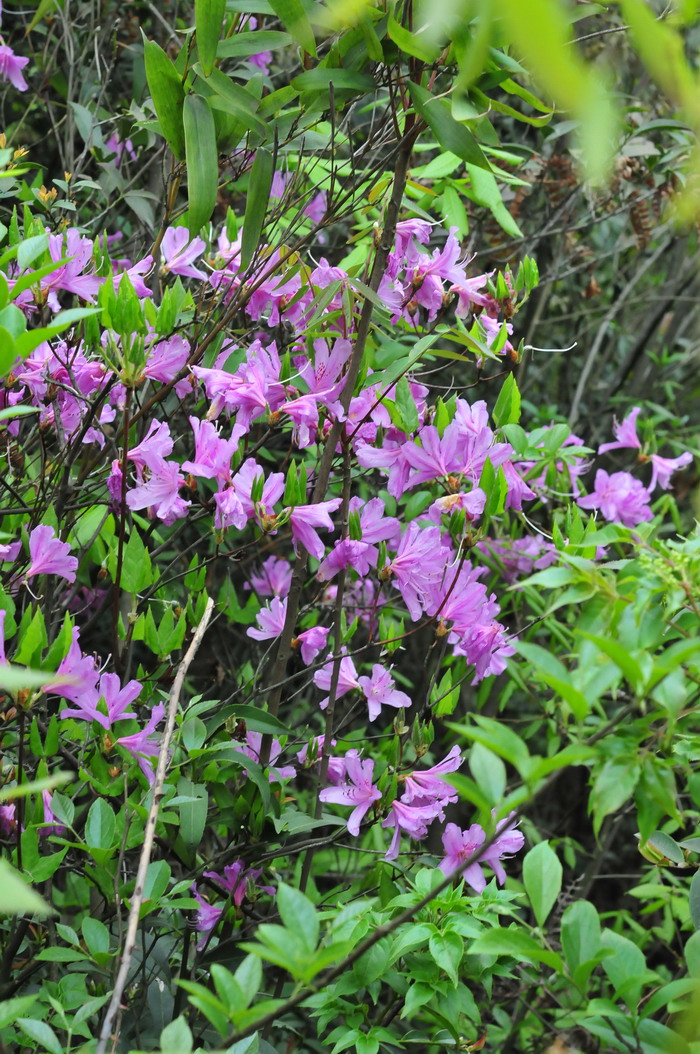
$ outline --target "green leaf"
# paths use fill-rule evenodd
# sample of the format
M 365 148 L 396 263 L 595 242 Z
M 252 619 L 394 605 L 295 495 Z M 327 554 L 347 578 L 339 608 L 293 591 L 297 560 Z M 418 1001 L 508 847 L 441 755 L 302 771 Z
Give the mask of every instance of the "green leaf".
M 528 767 L 530 760 L 528 749 L 523 740 L 504 723 L 475 713 L 472 718 L 476 723 L 477 727 L 447 722 L 448 727 L 460 735 L 477 742 L 481 742 L 495 753 L 509 762 L 519 771 Z
M 241 242 L 240 271 L 244 270 L 249 266 L 259 242 L 264 225 L 274 170 L 274 161 L 270 152 L 262 147 L 257 149 L 250 175 Z
M 476 741 L 471 748 L 469 759 L 469 766 L 476 783 L 488 797 L 493 806 L 500 803 L 504 795 L 506 786 L 506 768 L 501 758 L 481 743 Z
M 489 163 L 479 146 L 473 134 L 466 127 L 455 120 L 450 111 L 449 104 L 443 100 L 435 98 L 428 90 L 409 81 L 409 90 L 416 110 L 429 126 L 442 148 L 458 156 L 467 163 L 490 171 Z
M 536 962 L 542 962 L 562 973 L 563 966 L 561 958 L 556 953 L 543 949 L 532 937 L 520 930 L 495 927 L 478 936 L 469 947 L 470 954 L 508 955 L 518 959 L 524 958 Z
M 419 422 L 415 400 L 411 392 L 409 384 L 405 376 L 402 376 L 396 385 L 395 392 L 395 401 L 405 425 L 407 433 L 413 433 L 418 429 Z
M 278 887 L 276 902 L 281 917 L 286 927 L 300 938 L 309 953 L 317 948 L 320 924 L 316 910 L 313 904 L 304 894 L 290 886 L 280 883 Z
M 226 0 L 195 0 L 195 18 L 196 38 L 199 60 L 206 77 L 212 72 L 217 55 L 217 51 L 226 5 Z
M 696 930 L 700 930 L 700 871 L 696 871 L 693 877 L 690 885 L 689 904 L 689 908 L 691 920 Z
M 387 32 L 390 38 L 405 54 L 414 56 L 424 62 L 431 63 L 437 58 L 441 49 L 440 45 L 433 40 L 409 31 L 398 23 L 389 10 L 387 25 Z M 426 28 L 425 24 L 422 28 Z
M 538 925 L 543 926 L 561 891 L 563 868 L 556 854 L 545 840 L 529 850 L 523 861 L 523 882 Z
M 75 679 L 67 675 L 58 675 L 50 671 L 42 671 L 30 669 L 17 665 L 8 663 L 0 663 L 0 688 L 10 692 L 15 693 L 21 690 L 40 687 L 49 682 L 60 684 L 68 684 L 75 683 Z
M 435 962 L 449 977 L 455 987 L 459 981 L 459 968 L 464 950 L 463 939 L 456 932 L 447 932 L 442 934 L 434 934 L 429 941 L 429 951 Z
M 500 190 L 493 174 L 483 168 L 467 162 L 466 166 L 470 179 L 470 195 L 476 203 L 488 209 L 504 231 L 512 237 L 517 238 L 522 238 L 523 234 L 518 225 L 511 215 L 503 202 Z M 519 418 L 513 418 L 514 422 Z
M 178 795 L 190 797 L 194 800 L 179 805 L 180 821 L 180 833 L 185 844 L 192 846 L 200 844 L 206 824 L 209 800 L 206 784 L 195 783 L 183 776 L 179 781 L 177 787 Z
M 514 374 L 510 373 L 503 384 L 494 408 L 492 416 L 497 427 L 516 423 L 520 420 L 521 406 L 521 397 Z
M 370 75 L 339 68 L 316 67 L 292 78 L 290 84 L 297 92 L 319 92 L 328 93 L 331 83 L 335 93 L 365 94 L 375 91 L 376 87 L 375 81 Z
M 301 0 L 269 0 L 270 6 L 276 15 L 302 49 L 309 54 L 316 58 L 316 45 L 312 27 Z
M 54 913 L 53 908 L 27 885 L 21 875 L 6 861 L 0 858 L 0 915 L 34 915 L 47 916 Z
M 23 1018 L 19 1018 L 16 1023 L 24 1034 L 26 1035 L 33 1041 L 40 1044 L 42 1049 L 50 1054 L 62 1054 L 64 1049 L 56 1034 L 49 1024 L 45 1022 L 33 1019 Z
M 141 538 L 138 528 L 133 525 L 126 545 L 123 550 L 121 577 L 117 585 L 128 593 L 134 594 L 142 591 L 152 583 L 152 572 L 150 555 Z M 115 551 L 113 577 L 116 578 L 116 553 Z
M 282 723 L 277 717 L 258 707 L 234 704 L 231 712 L 233 718 L 245 721 L 248 728 L 255 731 L 276 736 L 292 734 L 292 730 Z
M 584 963 L 593 959 L 600 947 L 601 927 L 598 913 L 594 905 L 588 901 L 582 900 L 570 905 L 562 914 L 561 933 L 562 949 L 571 974 Z
M 116 818 L 110 805 L 103 798 L 98 798 L 91 805 L 86 818 L 84 833 L 86 843 L 90 848 L 103 849 L 108 849 L 116 844 Z
M 604 929 L 601 941 L 602 947 L 612 949 L 615 954 L 604 959 L 602 963 L 603 968 L 615 991 L 623 1000 L 631 1011 L 635 1010 L 638 1004 L 641 987 L 646 971 L 646 962 L 644 954 L 631 940 L 609 929 Z
M 181 79 L 174 65 L 160 46 L 154 41 L 147 40 L 144 35 L 144 58 L 147 82 L 160 127 L 162 133 L 174 155 L 180 160 L 185 159 L 185 141 L 183 125 L 183 110 L 185 95 Z
M 246 57 L 257 54 L 263 51 L 271 51 L 287 47 L 292 41 L 291 34 L 274 30 L 257 30 L 255 31 L 243 31 L 223 40 L 219 41 L 217 48 L 217 58 L 225 58 Z
M 190 1027 L 182 1014 L 163 1029 L 160 1036 L 160 1049 L 166 1054 L 191 1054 L 193 1047 L 193 1036 Z
M 4 1028 L 8 1025 L 14 1023 L 16 1019 L 24 1014 L 36 1001 L 38 995 L 28 995 L 10 999 L 0 1002 L 0 1029 Z
M 216 205 L 218 188 L 218 154 L 216 142 L 216 133 L 213 115 L 207 100 L 200 96 L 188 95 L 184 101 L 183 120 L 188 179 L 188 229 L 191 237 L 197 235 L 203 225 L 208 222 Z

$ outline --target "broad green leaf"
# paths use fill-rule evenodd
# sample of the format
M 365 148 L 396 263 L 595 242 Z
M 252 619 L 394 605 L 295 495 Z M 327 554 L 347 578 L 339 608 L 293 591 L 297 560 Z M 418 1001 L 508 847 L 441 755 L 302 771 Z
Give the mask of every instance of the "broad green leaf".
M 47 916 L 54 913 L 53 908 L 34 891 L 24 880 L 20 873 L 13 868 L 6 860 L 0 858 L 0 915 L 34 915 Z
M 180 160 L 185 159 L 185 139 L 183 125 L 183 110 L 185 95 L 181 78 L 172 62 L 160 46 L 154 41 L 147 40 L 144 36 L 144 56 L 146 77 L 161 131 L 174 155 Z
M 218 188 L 218 154 L 216 142 L 216 132 L 212 112 L 206 99 L 195 95 L 188 95 L 184 101 L 183 118 L 188 185 L 188 227 L 191 237 L 197 235 L 203 225 L 208 222 L 216 205 Z
M 90 848 L 103 849 L 108 849 L 116 844 L 116 820 L 113 810 L 106 800 L 98 798 L 91 805 L 86 818 L 84 833 L 86 843 Z
M 292 730 L 282 723 L 277 717 L 258 707 L 234 704 L 231 711 L 232 717 L 237 720 L 244 720 L 249 729 L 266 734 L 271 734 L 276 736 L 292 734 Z
M 634 1010 L 638 1004 L 641 987 L 646 974 L 646 962 L 644 954 L 639 947 L 626 937 L 610 929 L 606 929 L 602 932 L 601 943 L 602 947 L 612 949 L 615 954 L 604 959 L 602 965 L 605 972 L 619 997 L 623 999 L 630 1010 Z
M 241 242 L 240 270 L 245 270 L 252 260 L 264 226 L 274 168 L 273 157 L 269 151 L 262 147 L 257 149 L 250 175 Z
M 409 89 L 415 108 L 431 129 L 441 147 L 454 154 L 470 164 L 490 171 L 489 163 L 479 146 L 472 132 L 455 120 L 450 111 L 449 104 L 443 100 L 435 97 L 426 89 L 409 81 Z
M 497 427 L 516 423 L 520 420 L 521 402 L 520 394 L 514 374 L 510 373 L 503 384 L 494 408 L 492 416 Z
M 316 909 L 312 903 L 303 893 L 281 882 L 278 887 L 276 902 L 281 917 L 286 927 L 300 938 L 309 952 L 314 951 L 318 943 L 320 924 Z
M 506 768 L 501 758 L 481 743 L 476 741 L 471 748 L 469 759 L 469 766 L 476 783 L 494 806 L 500 803 L 504 795 L 506 786 Z
M 572 973 L 581 965 L 593 959 L 600 947 L 601 926 L 597 910 L 593 904 L 585 900 L 581 900 L 570 905 L 563 913 L 561 927 L 561 943 L 567 965 Z
M 529 850 L 523 861 L 523 882 L 538 925 L 543 926 L 561 891 L 563 868 L 556 854 L 545 840 Z
M 640 764 L 637 758 L 612 759 L 605 763 L 594 779 L 590 800 L 590 808 L 594 816 L 594 832 L 597 838 L 603 819 L 608 815 L 616 811 L 632 796 L 641 772 Z
M 499 187 L 493 174 L 483 166 L 467 163 L 466 168 L 470 178 L 470 195 L 476 203 L 488 209 L 504 231 L 512 237 L 517 238 L 523 237 L 522 232 L 504 204 Z M 510 423 L 508 420 L 502 423 Z M 518 417 L 512 420 L 517 421 Z
M 433 934 L 429 940 L 429 951 L 436 964 L 447 974 L 456 988 L 459 980 L 459 968 L 464 950 L 463 939 L 455 932 L 446 932 L 442 934 Z
M 24 1034 L 33 1041 L 39 1044 L 41 1049 L 52 1054 L 63 1054 L 64 1050 L 63 1046 L 52 1027 L 46 1022 L 34 1019 L 26 1018 L 19 1018 L 16 1023 Z
M 191 1054 L 193 1047 L 193 1035 L 185 1017 L 181 1015 L 167 1025 L 162 1031 L 160 1037 L 160 1050 L 169 1054 Z
M 531 937 L 520 929 L 495 927 L 478 936 L 470 945 L 469 950 L 470 954 L 506 955 L 519 959 L 524 958 L 532 961 L 544 963 L 562 973 L 563 965 L 560 956 L 553 952 L 544 949 Z
M 0 1029 L 5 1028 L 8 1024 L 13 1024 L 16 1019 L 21 1016 L 36 1002 L 38 994 L 17 997 L 0 1002 Z
M 206 77 L 210 75 L 215 64 L 222 25 L 226 7 L 226 0 L 195 0 L 195 23 L 197 48 L 200 62 Z

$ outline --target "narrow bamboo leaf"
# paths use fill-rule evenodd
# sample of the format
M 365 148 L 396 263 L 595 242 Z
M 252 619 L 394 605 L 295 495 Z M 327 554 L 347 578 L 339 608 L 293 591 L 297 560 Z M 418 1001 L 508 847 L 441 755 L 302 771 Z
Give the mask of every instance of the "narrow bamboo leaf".
M 389 37 L 404 53 L 415 57 L 426 63 L 431 63 L 436 59 L 441 50 L 439 44 L 432 40 L 411 32 L 399 24 L 390 12 L 388 17 L 387 30 Z
M 251 92 L 234 82 L 230 77 L 215 68 L 207 79 L 207 84 L 217 95 L 209 98 L 209 103 L 213 108 L 217 108 L 237 118 L 246 130 L 257 133 L 263 141 L 267 135 L 267 126 L 256 114 L 260 101 L 253 96 Z M 195 64 L 195 72 L 200 72 L 201 64 Z
M 316 58 L 316 45 L 312 26 L 300 0 L 269 0 L 271 8 L 294 39 L 304 51 Z
M 181 161 L 185 156 L 185 142 L 183 126 L 183 108 L 185 95 L 181 80 L 173 63 L 158 44 L 144 38 L 144 58 L 147 81 L 162 133 L 174 155 Z
M 265 51 L 271 51 L 286 47 L 293 41 L 289 33 L 273 30 L 258 30 L 256 31 L 245 31 L 218 42 L 216 54 L 218 58 L 247 57 Z
M 479 146 L 473 134 L 462 124 L 455 120 L 450 111 L 449 104 L 443 100 L 435 98 L 428 90 L 409 81 L 409 90 L 416 110 L 429 126 L 442 148 L 456 155 L 469 164 L 491 171 L 489 163 Z
M 218 156 L 216 144 L 216 134 L 213 116 L 206 100 L 199 96 L 189 95 L 185 100 L 183 115 L 188 181 L 188 229 L 193 238 L 209 219 L 216 204 L 218 183 Z
M 212 72 L 217 55 L 217 49 L 226 5 L 225 0 L 195 0 L 195 19 L 196 37 L 199 60 L 206 77 Z
M 263 228 L 269 198 L 274 166 L 272 155 L 265 148 L 258 148 L 250 175 L 242 235 L 240 270 L 246 269 L 252 259 Z
M 373 91 L 376 87 L 374 79 L 370 75 L 339 68 L 323 68 L 317 67 L 303 73 L 292 79 L 291 86 L 299 92 L 310 91 L 327 92 L 332 82 L 335 92 L 351 92 L 357 94 L 363 94 Z

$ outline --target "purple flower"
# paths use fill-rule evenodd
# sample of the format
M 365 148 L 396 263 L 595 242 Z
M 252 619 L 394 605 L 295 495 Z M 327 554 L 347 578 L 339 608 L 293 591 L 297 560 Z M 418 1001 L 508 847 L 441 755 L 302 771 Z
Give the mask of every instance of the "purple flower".
M 30 60 L 26 57 L 18 57 L 9 46 L 2 44 L 0 47 L 0 77 L 4 80 L 9 80 L 16 89 L 20 91 L 27 91 L 28 85 L 21 72 Z
M 350 782 L 323 789 L 319 795 L 320 801 L 354 807 L 348 820 L 347 827 L 349 833 L 355 836 L 359 835 L 360 823 L 374 802 L 382 798 L 381 792 L 372 784 L 374 761 L 370 759 L 361 761 L 357 750 L 349 750 L 344 759 L 347 776 Z
M 204 478 L 211 479 L 226 480 L 230 478 L 231 460 L 238 446 L 238 440 L 231 438 L 227 440 L 220 437 L 219 430 L 211 422 L 190 416 L 189 420 L 195 437 L 195 455 L 192 461 L 185 461 L 182 465 L 182 470 Z
M 270 596 L 287 597 L 292 579 L 292 569 L 288 561 L 276 556 L 270 556 L 263 563 L 259 572 L 252 572 L 250 578 L 250 584 L 259 597 Z
M 688 451 L 676 458 L 664 458 L 656 454 L 652 454 L 650 458 L 652 465 L 652 477 L 648 489 L 650 495 L 657 485 L 664 490 L 669 489 L 671 477 L 674 472 L 692 463 L 693 459 L 693 455 L 689 452 Z
M 319 536 L 316 532 L 318 528 L 333 530 L 334 526 L 329 514 L 337 509 L 341 503 L 341 497 L 309 505 L 298 505 L 291 510 L 290 521 L 293 537 L 299 543 L 316 559 L 321 560 L 324 554 L 324 546 Z
M 140 731 L 131 735 L 121 737 L 115 741 L 133 756 L 150 784 L 154 782 L 154 774 L 151 759 L 158 756 L 160 745 L 159 737 L 153 735 L 156 727 L 161 720 L 165 712 L 165 705 L 158 704 L 153 707 L 150 719 L 145 727 Z
M 126 497 L 126 503 L 130 509 L 136 511 L 147 508 L 168 526 L 176 520 L 185 516 L 191 503 L 179 497 L 179 489 L 186 481 L 180 470 L 179 464 L 161 459 L 152 461 L 150 478 L 129 491 Z
M 325 736 L 321 734 L 310 741 L 297 754 L 298 761 L 304 765 L 318 764 L 321 758 Z M 327 777 L 328 783 L 332 786 L 336 786 L 346 780 L 346 758 L 329 755 L 328 762 Z M 331 746 L 336 746 L 336 739 L 331 740 Z M 309 760 L 309 751 L 313 755 Z
M 630 527 L 652 519 L 652 513 L 649 507 L 649 493 L 643 486 L 641 482 L 626 472 L 617 472 L 609 475 L 603 468 L 596 471 L 594 492 L 577 500 L 578 505 L 585 509 L 599 509 L 606 520 L 619 523 Z
M 357 677 L 357 672 L 351 658 L 345 654 L 340 660 L 338 681 L 336 691 L 336 699 L 340 698 L 349 691 L 360 687 Z M 331 661 L 314 674 L 314 682 L 319 689 L 326 691 L 330 691 L 335 661 Z M 326 709 L 329 702 L 329 696 L 319 703 L 320 709 Z
M 262 873 L 262 869 L 252 868 L 247 868 L 242 860 L 237 860 L 224 867 L 224 875 L 211 871 L 203 872 L 204 876 L 217 882 L 225 891 L 229 893 L 232 901 L 236 907 L 241 905 L 248 891 L 256 882 Z M 275 889 L 269 886 L 257 886 L 259 890 L 273 896 L 275 895 Z
M 438 525 L 442 522 L 442 515 L 451 515 L 458 510 L 464 510 L 467 521 L 476 520 L 483 512 L 486 501 L 486 495 L 482 488 L 476 487 L 467 493 L 460 492 L 453 494 L 447 495 L 436 500 L 429 508 L 427 514 L 431 521 Z
M 379 717 L 383 705 L 398 708 L 406 708 L 411 706 L 411 699 L 407 694 L 396 689 L 394 681 L 389 671 L 379 664 L 373 664 L 371 677 L 364 676 L 358 678 L 358 683 L 367 700 L 369 712 L 369 720 L 372 721 Z
M 47 790 L 42 790 L 43 822 L 52 826 L 42 826 L 38 832 L 40 836 L 47 836 L 51 834 L 59 835 L 64 833 L 66 829 L 65 826 L 58 824 L 51 808 L 52 794 Z
M 405 789 L 401 799 L 409 804 L 415 802 L 419 804 L 435 801 L 442 805 L 458 800 L 457 792 L 444 779 L 444 775 L 456 771 L 461 765 L 463 760 L 459 747 L 455 744 L 444 759 L 433 767 L 419 771 L 415 771 L 405 777 Z
M 62 577 L 70 583 L 75 582 L 78 565 L 77 558 L 70 556 L 70 545 L 57 538 L 53 527 L 45 525 L 38 525 L 31 533 L 29 538 L 30 566 L 26 574 L 27 579 L 42 574 L 52 574 Z
M 293 765 L 275 767 L 274 763 L 282 752 L 282 746 L 276 738 L 272 740 L 268 764 L 270 770 L 269 775 L 270 782 L 293 778 L 297 774 Z M 260 763 L 260 757 L 262 741 L 262 733 L 249 730 L 246 734 L 246 742 L 242 744 L 235 743 L 236 748 L 255 762 Z
M 321 563 L 317 572 L 317 579 L 322 582 L 330 581 L 341 569 L 352 567 L 362 576 L 366 575 L 376 563 L 378 558 L 378 551 L 376 547 L 363 540 L 362 541 L 345 538 L 338 541 Z
M 316 626 L 299 633 L 296 639 L 301 648 L 301 653 L 302 661 L 309 666 L 326 646 L 329 633 L 329 629 L 325 627 Z
M 278 638 L 283 633 L 287 610 L 287 598 L 274 597 L 268 606 L 262 608 L 257 616 L 258 628 L 251 627 L 246 631 L 248 636 L 258 640 L 269 640 Z
M 641 443 L 637 435 L 636 426 L 636 422 L 641 411 L 641 407 L 634 407 L 621 423 L 615 422 L 613 429 L 616 441 L 603 444 L 598 448 L 598 454 L 602 454 L 610 450 L 630 448 L 635 449 L 641 449 Z
M 59 665 L 56 673 L 58 678 L 70 678 L 66 684 L 60 679 L 43 685 L 43 691 L 47 694 L 56 694 L 73 702 L 83 710 L 96 707 L 98 699 L 97 684 L 99 673 L 93 658 L 82 654 L 79 643 L 79 630 L 74 627 L 72 631 L 72 640 L 68 652 Z
M 186 277 L 190 277 L 205 280 L 207 275 L 194 266 L 194 262 L 204 251 L 206 247 L 205 242 L 197 236 L 190 241 L 189 234 L 185 227 L 168 227 L 163 237 L 161 247 L 164 262 L 163 271 Z
M 192 886 L 192 892 L 199 905 L 196 918 L 196 929 L 200 932 L 201 936 L 197 943 L 197 950 L 202 950 L 206 945 L 209 933 L 216 927 L 223 913 L 223 908 L 210 905 L 201 895 L 198 891 L 194 883 Z
M 76 700 L 77 708 L 62 710 L 61 718 L 73 717 L 80 720 L 97 721 L 103 728 L 108 729 L 118 721 L 136 717 L 134 713 L 128 711 L 128 707 L 135 701 L 142 689 L 142 684 L 133 679 L 122 689 L 119 678 L 116 674 L 103 674 L 100 679 L 98 692 L 94 694 L 79 695 Z M 107 710 L 107 716 L 97 708 L 100 698 L 104 699 Z
M 445 566 L 445 552 L 442 546 L 441 531 L 436 527 L 429 527 L 422 531 L 415 522 L 411 522 L 402 537 L 396 555 L 379 574 L 388 577 L 394 576 L 412 620 L 417 621 L 425 607 L 430 587 L 440 580 Z
M 388 850 L 384 858 L 390 861 L 396 859 L 399 854 L 401 830 L 405 831 L 412 838 L 420 840 L 426 837 L 428 827 L 437 816 L 442 816 L 442 807 L 439 802 L 426 805 L 410 805 L 396 799 L 392 804 L 390 812 L 382 823 L 382 827 L 394 827 L 394 833 Z
M 496 830 L 496 839 L 484 852 L 479 861 L 468 865 L 461 875 L 477 893 L 481 893 L 487 884 L 481 868 L 482 864 L 488 864 L 495 872 L 500 885 L 504 884 L 506 876 L 500 861 L 504 857 L 520 850 L 525 842 L 521 832 L 514 829 L 513 813 L 499 823 Z M 444 874 L 448 875 L 460 870 L 466 860 L 474 854 L 485 841 L 485 832 L 480 825 L 474 824 L 467 831 L 463 831 L 455 824 L 447 824 L 442 837 L 443 847 L 446 855 L 439 865 Z

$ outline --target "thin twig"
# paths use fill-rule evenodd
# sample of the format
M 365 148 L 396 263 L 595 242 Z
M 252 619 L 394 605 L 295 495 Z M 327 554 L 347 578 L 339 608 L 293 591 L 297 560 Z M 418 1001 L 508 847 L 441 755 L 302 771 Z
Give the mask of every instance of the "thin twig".
M 178 669 L 168 700 L 166 727 L 162 738 L 153 788 L 152 801 L 144 833 L 144 841 L 139 860 L 135 887 L 133 892 L 120 968 L 112 995 L 102 1026 L 95 1054 L 105 1054 L 127 981 L 131 960 L 135 947 L 146 876 L 151 856 L 160 803 L 163 794 L 171 740 L 173 735 L 180 694 L 188 670 L 200 646 L 210 621 L 214 607 L 213 599 L 209 598 L 190 645 Z

